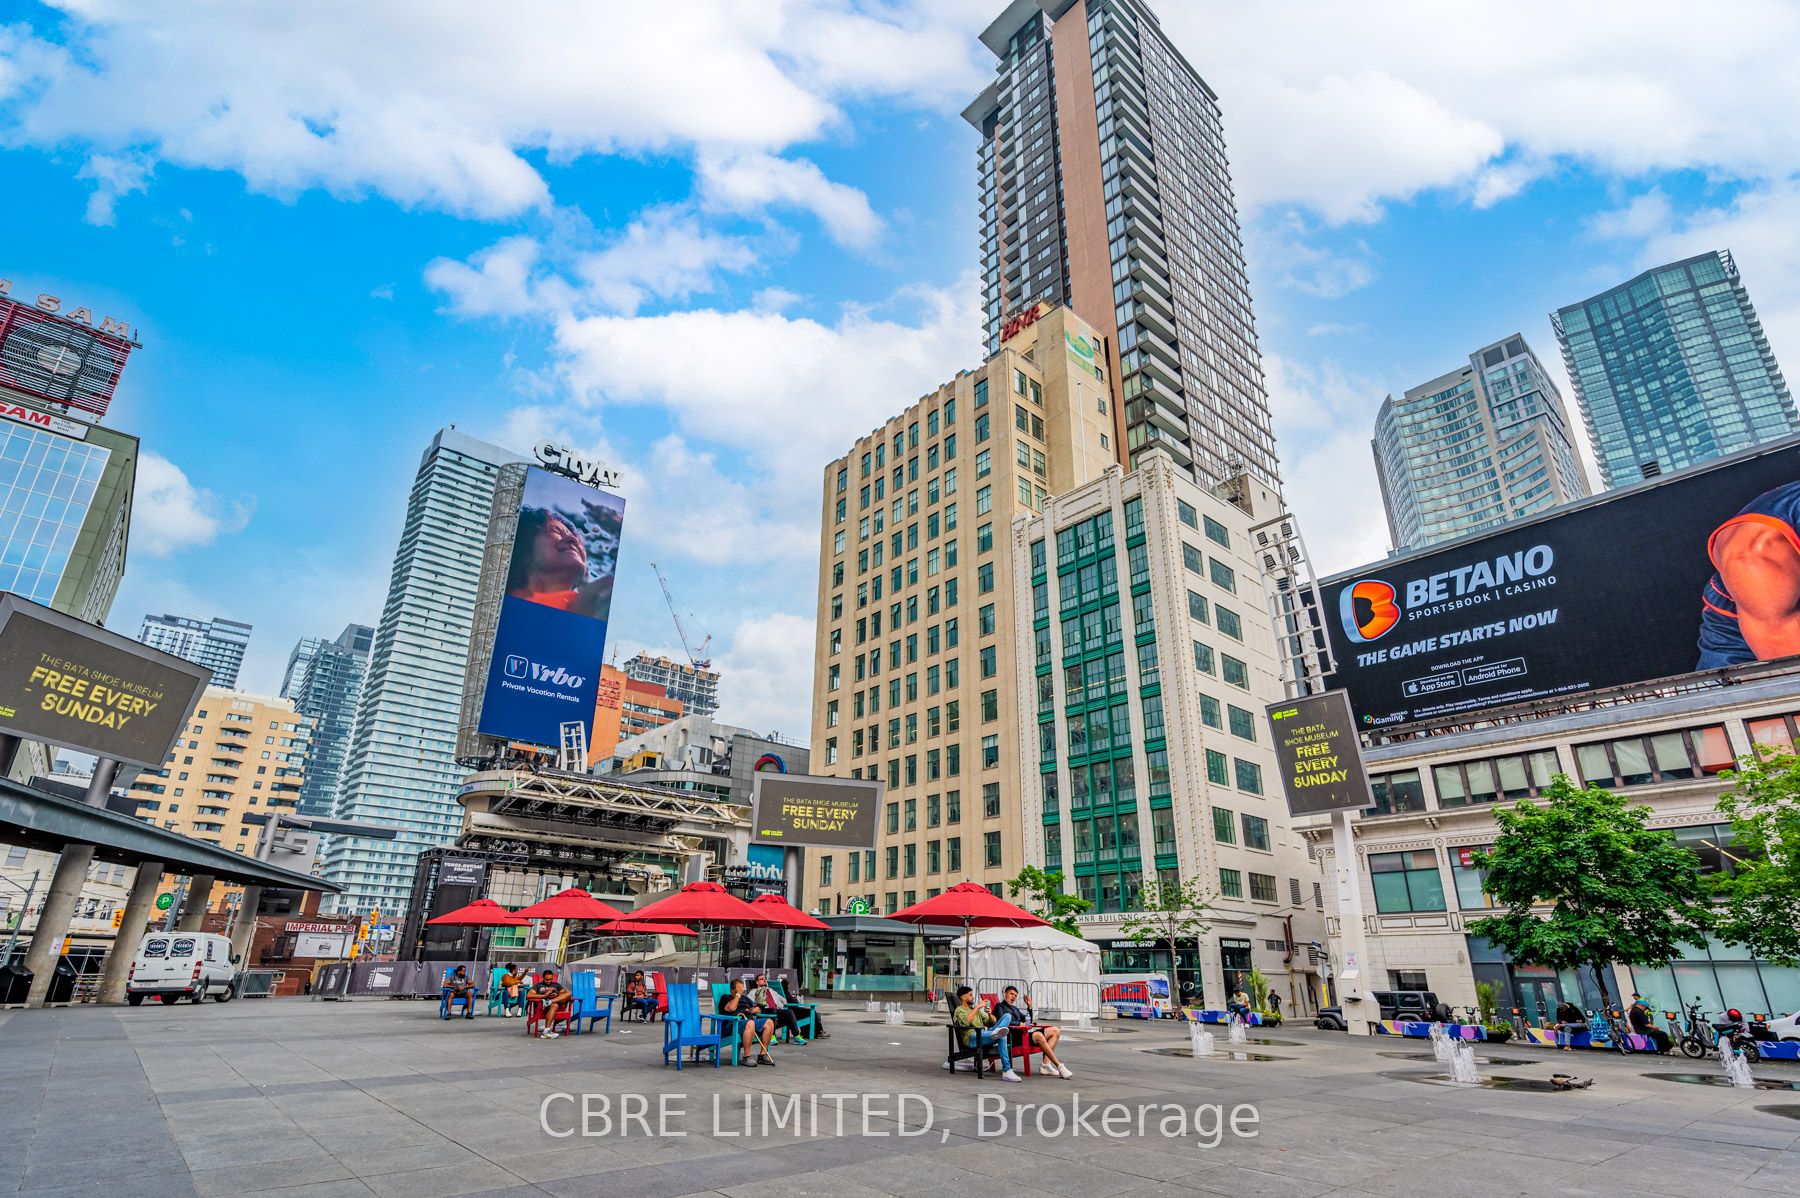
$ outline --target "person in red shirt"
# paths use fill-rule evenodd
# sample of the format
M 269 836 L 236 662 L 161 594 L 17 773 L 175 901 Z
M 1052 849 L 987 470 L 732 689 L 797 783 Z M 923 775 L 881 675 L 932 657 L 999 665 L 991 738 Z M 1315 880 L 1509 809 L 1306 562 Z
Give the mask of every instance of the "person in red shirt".
M 544 508 L 527 507 L 522 509 L 507 580 L 507 595 L 597 619 L 608 618 L 613 587 L 613 578 L 588 579 L 588 552 L 581 532 L 563 516 Z

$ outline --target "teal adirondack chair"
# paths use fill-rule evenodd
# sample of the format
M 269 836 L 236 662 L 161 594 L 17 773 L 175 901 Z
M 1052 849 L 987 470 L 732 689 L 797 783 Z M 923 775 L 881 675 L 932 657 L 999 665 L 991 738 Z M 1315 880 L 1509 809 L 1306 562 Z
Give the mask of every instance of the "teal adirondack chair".
M 605 1021 L 605 1034 L 610 1034 L 614 995 L 598 996 L 593 972 L 579 971 L 572 974 L 570 983 L 572 996 L 571 1028 L 580 1035 L 597 1021 Z
M 817 1037 L 818 1023 L 815 1012 L 817 1008 L 816 1004 L 802 1003 L 794 1001 L 784 980 L 779 977 L 771 980 L 771 985 L 778 990 L 789 1006 L 795 1011 L 797 1024 L 802 1030 L 802 1035 L 809 1040 Z
M 663 1052 L 663 1065 L 667 1065 L 672 1051 L 678 1071 L 682 1068 L 682 1049 L 711 1050 L 715 1069 L 719 1064 L 719 1051 L 725 1039 L 720 1031 L 721 1020 L 715 1015 L 702 1015 L 699 1008 L 697 987 L 695 983 L 677 983 L 666 986 L 667 1010 L 664 1021 L 665 1038 Z M 713 1022 L 714 1030 L 708 1033 L 704 1027 L 707 1021 Z
M 738 1065 L 742 1047 L 742 1024 L 745 1018 L 721 1013 L 722 1003 L 729 994 L 730 983 L 712 983 L 711 988 L 714 1010 L 720 1022 L 721 1033 L 730 1041 L 733 1065 Z M 773 1016 L 760 1016 L 756 1018 L 759 1033 L 762 1024 L 771 1020 Z

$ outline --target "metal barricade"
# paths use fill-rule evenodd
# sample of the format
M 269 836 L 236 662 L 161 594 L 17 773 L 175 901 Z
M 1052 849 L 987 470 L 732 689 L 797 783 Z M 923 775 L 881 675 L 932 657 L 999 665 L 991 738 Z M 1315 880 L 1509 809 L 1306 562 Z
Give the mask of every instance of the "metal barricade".
M 236 982 L 236 993 L 239 998 L 264 998 L 270 996 L 285 976 L 285 971 L 268 969 L 245 970 L 240 973 Z
M 1060 980 L 1043 980 L 1008 978 L 981 978 L 974 987 L 978 994 L 1000 996 L 1009 984 L 1020 989 L 1022 1006 L 1028 998 L 1030 1007 L 1036 1015 L 1047 1020 L 1075 1019 L 1083 1016 L 1098 1017 L 1100 1006 L 1100 986 L 1094 983 Z

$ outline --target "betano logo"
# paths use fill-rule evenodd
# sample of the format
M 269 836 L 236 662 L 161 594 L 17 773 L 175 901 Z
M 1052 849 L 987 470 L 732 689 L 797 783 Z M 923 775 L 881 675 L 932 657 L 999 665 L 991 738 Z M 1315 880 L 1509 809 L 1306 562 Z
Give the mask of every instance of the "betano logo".
M 1397 602 L 1397 590 L 1387 582 L 1375 579 L 1362 579 L 1340 591 L 1340 617 L 1346 635 L 1353 641 L 1365 643 L 1378 640 L 1398 624 L 1403 613 Z
M 534 681 L 570 688 L 580 688 L 585 680 L 583 675 L 575 674 L 560 666 L 552 667 L 537 663 L 519 655 L 508 655 L 504 666 L 507 676 L 515 678 L 529 678 Z

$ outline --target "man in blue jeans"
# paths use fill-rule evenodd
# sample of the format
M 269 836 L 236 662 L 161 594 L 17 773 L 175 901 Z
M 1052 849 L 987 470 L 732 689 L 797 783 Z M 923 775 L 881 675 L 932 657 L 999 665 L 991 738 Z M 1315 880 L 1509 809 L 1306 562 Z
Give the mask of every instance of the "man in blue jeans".
M 978 1005 L 972 988 L 965 985 L 957 989 L 957 1005 L 953 1018 L 963 1046 L 981 1049 L 996 1048 L 1000 1058 L 1003 1081 L 1017 1083 L 1023 1080 L 1012 1068 L 1009 1039 L 1010 1013 L 995 1019 L 987 1002 L 983 1001 Z

